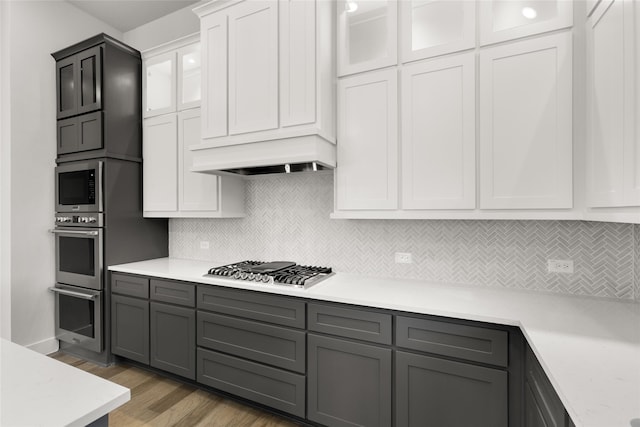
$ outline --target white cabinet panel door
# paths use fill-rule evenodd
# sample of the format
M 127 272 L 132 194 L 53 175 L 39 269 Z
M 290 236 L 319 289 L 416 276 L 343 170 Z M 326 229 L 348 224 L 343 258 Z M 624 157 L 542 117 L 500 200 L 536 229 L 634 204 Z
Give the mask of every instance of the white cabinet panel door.
M 144 61 L 143 83 L 144 87 L 144 117 L 151 117 L 176 111 L 176 56 L 175 52 L 169 52 L 149 59 Z
M 279 5 L 280 11 L 280 100 L 281 126 L 286 127 L 312 123 L 316 121 L 316 3 L 308 0 L 281 0 Z
M 195 173 L 190 171 L 193 155 L 190 146 L 200 144 L 200 111 L 198 108 L 183 111 L 178 114 L 178 166 L 179 198 L 179 207 L 180 211 L 214 211 L 218 210 L 218 176 L 201 173 Z
M 400 2 L 401 26 L 401 42 L 402 62 L 412 61 L 458 51 L 475 47 L 476 33 L 476 2 L 465 0 L 406 0 Z
M 227 49 L 227 16 L 221 13 L 206 16 L 201 19 L 202 62 L 201 67 L 202 77 L 202 102 L 201 106 L 202 120 L 202 138 L 211 138 L 224 136 L 228 135 L 227 122 L 227 68 L 228 64 Z
M 397 64 L 397 40 L 398 25 L 397 21 L 398 7 L 398 0 L 338 0 L 337 5 L 337 31 L 338 75 L 342 76 L 385 67 Z
M 398 205 L 397 197 L 398 175 L 397 164 L 398 160 L 397 97 L 397 72 L 394 68 L 341 79 L 338 84 L 338 114 L 340 118 L 338 132 L 336 182 L 337 210 L 370 209 L 374 210 L 397 209 Z
M 407 209 L 475 209 L 475 53 L 468 53 L 447 58 L 411 65 L 404 68 L 402 74 L 402 208 Z
M 480 0 L 478 4 L 479 10 L 480 44 L 485 45 L 509 40 L 569 27 L 573 25 L 573 0 Z
M 481 198 L 480 207 L 484 209 L 519 209 L 572 208 L 572 61 L 571 34 L 567 32 L 486 49 L 480 53 L 480 184 Z
M 229 55 L 229 132 L 232 135 L 278 128 L 278 1 L 250 1 L 231 8 L 228 15 L 229 21 L 228 49 Z
M 143 211 L 176 211 L 178 207 L 177 160 L 177 124 L 176 113 L 146 119 L 144 123 L 143 142 Z
M 194 44 L 180 48 L 177 53 L 177 111 L 197 107 L 200 105 L 202 80 L 201 69 L 201 58 L 200 43 L 194 43 Z
M 631 2 L 620 0 L 603 0 L 587 23 L 588 117 L 588 138 L 589 142 L 587 174 L 589 183 L 589 206 L 594 207 L 640 206 L 640 178 L 638 178 L 638 143 L 635 137 L 635 82 L 633 8 Z

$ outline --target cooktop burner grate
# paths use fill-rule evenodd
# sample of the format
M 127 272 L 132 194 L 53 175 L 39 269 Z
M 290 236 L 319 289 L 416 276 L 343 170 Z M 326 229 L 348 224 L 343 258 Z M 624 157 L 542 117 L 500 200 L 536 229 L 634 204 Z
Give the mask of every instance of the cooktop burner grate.
M 219 277 L 244 281 L 248 281 L 258 283 L 283 285 L 301 288 L 307 288 L 333 275 L 332 269 L 327 267 L 308 266 L 298 265 L 293 262 L 285 261 L 265 262 L 249 260 L 245 260 L 240 262 L 211 268 L 205 276 Z

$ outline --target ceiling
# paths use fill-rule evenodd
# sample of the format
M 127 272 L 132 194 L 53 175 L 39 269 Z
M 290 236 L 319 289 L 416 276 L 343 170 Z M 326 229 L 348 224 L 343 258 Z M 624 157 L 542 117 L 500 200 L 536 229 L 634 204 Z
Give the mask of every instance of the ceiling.
M 122 32 L 126 32 L 130 30 L 169 14 L 179 9 L 198 3 L 198 0 L 67 0 L 67 1 L 91 15 Z

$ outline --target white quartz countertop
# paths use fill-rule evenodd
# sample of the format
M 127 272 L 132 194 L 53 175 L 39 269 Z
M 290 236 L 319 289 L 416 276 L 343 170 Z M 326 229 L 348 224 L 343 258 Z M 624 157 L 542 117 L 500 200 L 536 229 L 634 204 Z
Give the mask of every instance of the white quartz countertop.
M 202 276 L 211 268 L 226 263 L 163 258 L 109 267 L 114 271 L 280 294 L 313 299 L 502 324 L 519 326 L 577 427 L 640 427 L 640 304 L 589 297 L 556 295 L 544 293 L 436 283 L 415 280 L 366 277 L 343 273 L 339 273 L 305 290 L 277 285 L 252 284 Z
M 100 418 L 130 400 L 130 391 L 126 388 L 56 360 L 6 340 L 2 339 L 0 343 L 0 425 L 13 427 L 24 426 L 34 427 L 39 426 L 53 427 L 58 426 L 84 426 Z

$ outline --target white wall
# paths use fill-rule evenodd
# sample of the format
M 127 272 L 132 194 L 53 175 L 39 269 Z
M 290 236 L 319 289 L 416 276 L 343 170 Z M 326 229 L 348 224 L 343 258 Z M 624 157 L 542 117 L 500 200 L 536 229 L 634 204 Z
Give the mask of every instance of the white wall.
M 9 49 L 8 35 L 9 31 L 8 2 L 0 2 L 0 337 L 11 340 L 11 293 L 10 270 L 10 240 L 11 236 L 10 221 L 10 127 L 10 104 L 9 63 L 8 59 Z
M 123 41 L 129 45 L 141 51 L 157 46 L 194 33 L 200 30 L 199 23 L 199 19 L 192 9 L 207 1 L 201 1 L 201 2 L 184 8 L 146 24 L 124 33 L 123 37 Z
M 48 231 L 53 226 L 54 208 L 54 162 L 56 154 L 55 63 L 51 53 L 102 32 L 122 40 L 121 33 L 64 1 L 9 1 L 9 14 L 11 93 L 11 213 L 11 339 L 16 343 L 28 346 L 45 353 L 57 350 L 57 342 L 54 338 L 54 298 L 46 289 L 54 284 L 54 239 Z

